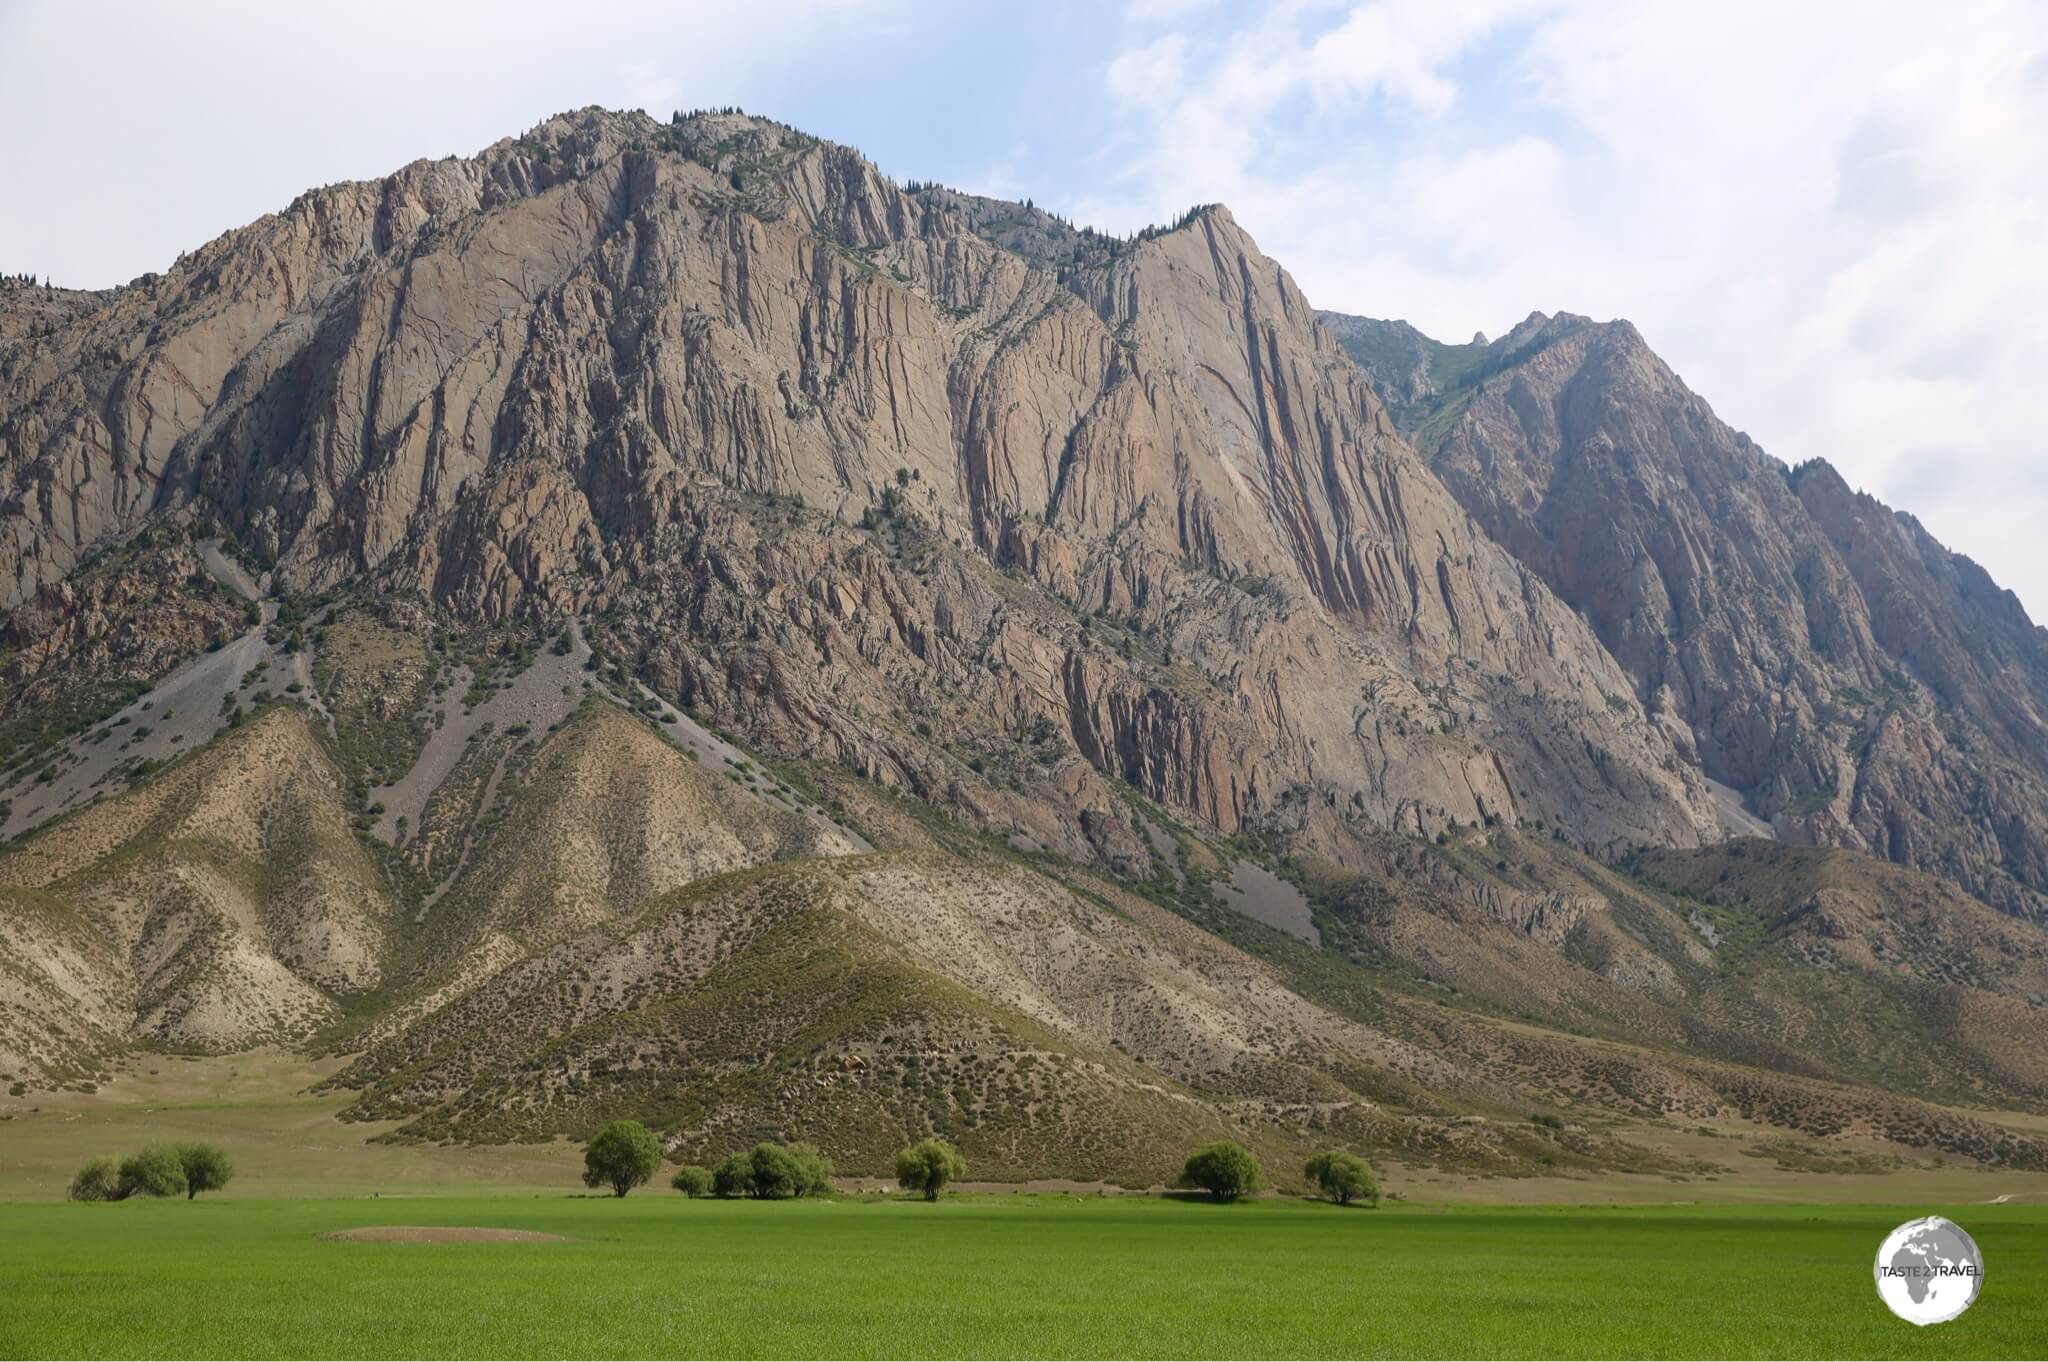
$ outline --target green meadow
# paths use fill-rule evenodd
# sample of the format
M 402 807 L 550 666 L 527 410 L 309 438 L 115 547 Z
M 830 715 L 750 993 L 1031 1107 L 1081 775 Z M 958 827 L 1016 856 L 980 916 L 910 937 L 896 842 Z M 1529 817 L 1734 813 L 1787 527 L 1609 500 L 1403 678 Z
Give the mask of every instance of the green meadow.
M 622 1200 L 559 1196 L 0 1205 L 0 1354 L 9 1357 L 387 1356 L 1432 1357 L 2038 1357 L 2048 1352 L 2048 1208 L 2014 1205 L 1946 1208 L 1980 1243 L 1988 1269 L 1983 1297 L 1960 1321 L 1920 1330 L 1890 1317 L 1874 1295 L 1870 1265 L 1884 1232 L 1930 1207 L 1350 1208 L 1277 1198 L 1230 1205 L 1150 1197 L 964 1196 L 929 1204 L 881 1197 L 769 1203 L 697 1201 L 647 1191 Z M 347 1243 L 323 1236 L 355 1226 L 507 1227 L 563 1236 L 561 1243 Z

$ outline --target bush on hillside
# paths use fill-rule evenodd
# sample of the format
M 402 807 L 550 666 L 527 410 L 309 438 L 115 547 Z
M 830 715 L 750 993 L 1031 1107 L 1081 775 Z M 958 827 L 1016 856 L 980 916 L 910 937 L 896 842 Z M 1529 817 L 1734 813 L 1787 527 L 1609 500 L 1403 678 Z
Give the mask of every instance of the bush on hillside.
M 693 1200 L 711 1195 L 714 1185 L 713 1175 L 710 1170 L 698 1165 L 686 1165 L 678 1169 L 672 1179 L 672 1187 Z

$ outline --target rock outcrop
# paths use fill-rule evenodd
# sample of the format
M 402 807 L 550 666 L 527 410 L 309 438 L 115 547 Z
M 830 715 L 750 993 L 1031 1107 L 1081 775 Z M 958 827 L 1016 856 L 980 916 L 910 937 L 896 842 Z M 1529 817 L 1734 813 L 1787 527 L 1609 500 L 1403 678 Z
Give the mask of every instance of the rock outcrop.
M 1788 839 L 1852 847 L 1947 876 L 1994 905 L 2037 918 L 2048 912 L 2048 635 L 1977 564 L 1935 542 L 1916 521 L 1850 489 L 1824 460 L 1787 468 L 1723 422 L 1656 357 L 1629 323 L 1537 314 L 1490 346 L 1441 346 L 1400 323 L 1333 319 L 1353 354 L 1381 384 L 1433 469 L 1484 528 L 1585 616 L 1633 679 L 1635 695 L 1709 776 L 1736 789 Z
M 832 750 L 862 772 L 1004 818 L 1009 800 L 961 755 L 1053 725 L 1053 756 L 1087 763 L 1089 780 L 1042 762 L 1021 803 L 1054 805 L 1048 837 L 1128 854 L 1137 844 L 1099 780 L 1115 778 L 1225 833 L 1276 823 L 1339 856 L 1350 820 L 1432 834 L 1452 824 L 1542 816 L 1592 847 L 1694 843 L 1719 832 L 1706 792 L 1586 624 L 1481 530 L 1420 462 L 1292 282 L 1218 206 L 1126 243 L 938 188 L 899 189 L 852 151 L 737 114 L 657 122 L 592 110 L 557 118 L 474 159 L 418 163 L 381 182 L 330 186 L 84 308 L 48 334 L 0 344 L 0 539 L 15 603 L 63 577 L 94 544 L 182 507 L 215 517 L 299 593 L 371 584 L 471 619 L 551 622 L 601 612 L 649 676 L 783 750 Z

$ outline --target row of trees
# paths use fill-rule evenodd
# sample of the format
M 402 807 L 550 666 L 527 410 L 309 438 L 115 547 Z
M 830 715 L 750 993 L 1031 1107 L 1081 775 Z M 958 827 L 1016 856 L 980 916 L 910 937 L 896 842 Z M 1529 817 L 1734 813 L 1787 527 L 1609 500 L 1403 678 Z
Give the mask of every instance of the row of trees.
M 1202 1146 L 1185 1161 L 1178 1186 L 1206 1191 L 1219 1200 L 1230 1201 L 1255 1192 L 1266 1185 L 1262 1168 L 1251 1152 L 1235 1142 L 1223 1141 Z M 1380 1196 L 1368 1164 L 1360 1157 L 1339 1149 L 1317 1154 L 1304 1165 L 1304 1176 L 1333 1200 L 1344 1206 L 1358 1200 L 1376 1204 Z
M 670 1184 L 688 1197 L 787 1199 L 830 1192 L 833 1166 L 813 1144 L 762 1142 L 750 1150 L 732 1153 L 712 1167 L 685 1165 L 674 1174 Z M 607 1186 L 620 1198 L 651 1179 L 660 1168 L 664 1152 L 660 1139 L 640 1122 L 627 1120 L 606 1125 L 586 1144 L 583 1182 L 590 1187 Z M 1223 1202 L 1254 1193 L 1266 1185 L 1262 1168 L 1249 1150 L 1230 1140 L 1204 1145 L 1185 1160 L 1178 1186 L 1204 1190 Z M 945 1187 L 964 1178 L 967 1165 L 957 1149 L 942 1139 L 926 1139 L 897 1152 L 895 1164 L 898 1185 L 935 1201 Z M 1337 1203 L 1378 1202 L 1379 1191 L 1365 1160 L 1341 1149 L 1314 1155 L 1304 1166 L 1304 1176 Z
M 120 1160 L 105 1155 L 88 1161 L 74 1177 L 67 1192 L 71 1201 L 120 1201 L 136 1196 L 197 1198 L 198 1193 L 222 1189 L 233 1175 L 233 1165 L 220 1147 L 201 1142 L 170 1145 L 155 1145 Z
M 814 1146 L 800 1141 L 787 1146 L 765 1141 L 749 1151 L 735 1152 L 708 1169 L 690 1164 L 680 1169 L 672 1180 L 673 1187 L 693 1198 L 705 1196 L 775 1200 L 827 1194 L 831 1189 L 832 1165 Z
M 815 1146 L 798 1141 L 787 1145 L 764 1141 L 749 1150 L 732 1153 L 712 1167 L 685 1165 L 674 1174 L 670 1184 L 688 1197 L 785 1199 L 824 1194 L 831 1190 L 832 1164 Z M 606 1125 L 586 1144 L 583 1180 L 587 1187 L 609 1187 L 618 1198 L 650 1180 L 660 1167 L 664 1152 L 660 1139 L 639 1121 L 621 1120 Z M 899 1185 L 935 1201 L 946 1186 L 965 1176 L 966 1165 L 958 1150 L 944 1140 L 926 1139 L 897 1152 L 896 1168 Z

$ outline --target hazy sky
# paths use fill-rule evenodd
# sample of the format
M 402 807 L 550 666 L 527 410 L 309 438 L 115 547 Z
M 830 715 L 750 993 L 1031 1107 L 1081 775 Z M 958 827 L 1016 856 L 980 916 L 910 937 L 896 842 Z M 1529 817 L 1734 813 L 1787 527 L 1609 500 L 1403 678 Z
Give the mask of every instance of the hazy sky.
M 1444 0 L 1236 5 L 1200 0 L 1016 4 L 753 0 L 740 4 L 99 4 L 0 0 L 0 267 L 87 286 L 126 281 L 322 182 L 380 175 L 415 157 L 472 152 L 562 109 L 593 103 L 651 110 L 735 103 L 861 148 L 887 172 L 1034 200 L 1105 228 L 1127 230 L 1220 199 L 1323 307 L 1408 320 L 1447 340 L 1500 332 L 1533 309 L 1628 317 L 1723 417 L 1788 462 L 1825 455 L 1854 483 L 1915 514 L 2048 617 L 2048 3 L 1605 3 L 1598 0 Z

